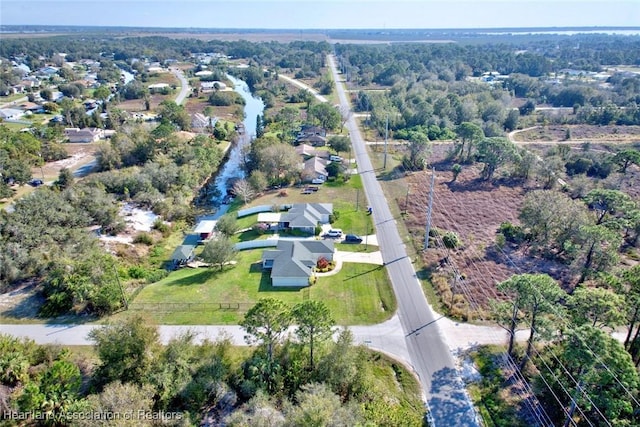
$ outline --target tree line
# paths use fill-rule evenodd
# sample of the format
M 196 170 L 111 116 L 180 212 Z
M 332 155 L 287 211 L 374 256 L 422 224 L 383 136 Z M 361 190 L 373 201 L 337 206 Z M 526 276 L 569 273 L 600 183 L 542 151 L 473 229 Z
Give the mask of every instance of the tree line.
M 0 335 L 1 383 L 11 391 L 2 410 L 44 413 L 51 417 L 47 425 L 65 426 L 108 425 L 109 420 L 68 420 L 64 414 L 133 411 L 179 413 L 181 417 L 168 421 L 169 425 L 195 425 L 205 417 L 231 426 L 254 425 L 347 425 L 370 424 L 384 426 L 422 426 L 422 409 L 414 389 L 403 390 L 401 400 L 388 395 L 390 389 L 382 385 L 380 377 L 397 376 L 400 390 L 408 383 L 400 377 L 407 374 L 398 367 L 354 344 L 352 335 L 346 330 L 338 331 L 336 341 L 329 339 L 334 332 L 334 323 L 326 306 L 321 302 L 310 300 L 289 307 L 277 299 L 261 299 L 246 315 L 242 324 L 248 342 L 256 345 L 247 351 L 232 350 L 229 339 L 224 337 L 196 344 L 197 337 L 191 332 L 172 338 L 165 346 L 161 345 L 157 329 L 139 316 L 113 322 L 90 332 L 98 362 L 93 367 L 63 348 L 37 345 L 30 341 Z M 156 425 L 153 420 L 133 419 L 134 425 Z M 294 323 L 294 332 L 290 337 L 287 332 Z

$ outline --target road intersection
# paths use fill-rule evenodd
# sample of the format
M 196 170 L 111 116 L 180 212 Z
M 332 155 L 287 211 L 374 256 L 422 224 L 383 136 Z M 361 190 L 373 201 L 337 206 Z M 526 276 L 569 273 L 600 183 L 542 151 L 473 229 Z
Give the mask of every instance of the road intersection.
M 474 345 L 493 343 L 497 344 L 506 342 L 506 332 L 499 328 L 458 324 L 434 312 L 426 300 L 412 263 L 409 258 L 368 155 L 355 119 L 352 114 L 346 124 L 352 141 L 359 173 L 362 178 L 369 204 L 372 208 L 377 240 L 381 250 L 382 261 L 388 271 L 398 304 L 397 313 L 388 321 L 375 325 L 350 327 L 356 342 L 391 355 L 406 365 L 417 375 L 422 387 L 432 426 L 480 426 L 477 416 L 458 371 L 452 352 L 466 349 Z M 55 343 L 65 345 L 90 345 L 89 332 L 100 325 L 69 325 L 31 324 L 27 325 L 0 325 L 0 332 L 33 339 L 39 343 Z M 234 344 L 243 345 L 245 332 L 238 326 L 214 326 L 208 325 L 180 326 L 160 325 L 159 330 L 161 342 L 168 342 L 171 338 L 188 331 L 194 333 L 197 341 L 206 339 L 214 340 L 223 335 L 229 337 Z M 350 108 L 333 59 L 330 55 L 329 63 L 332 70 L 342 108 Z M 176 70 L 176 74 L 184 84 L 176 102 L 181 103 L 188 87 L 182 75 Z

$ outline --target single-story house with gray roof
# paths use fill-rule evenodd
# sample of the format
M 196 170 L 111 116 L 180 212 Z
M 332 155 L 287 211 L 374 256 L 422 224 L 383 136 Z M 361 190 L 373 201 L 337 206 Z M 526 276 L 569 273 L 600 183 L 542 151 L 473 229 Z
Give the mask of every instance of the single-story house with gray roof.
M 313 269 L 316 265 L 318 260 L 322 257 L 329 261 L 333 261 L 334 249 L 333 241 L 327 240 L 279 240 L 275 250 L 268 250 L 263 252 L 262 259 L 262 265 L 265 270 L 271 270 L 270 276 L 273 287 L 305 287 L 310 285 L 309 281 L 313 274 Z
M 280 229 L 294 229 L 313 234 L 317 225 L 329 223 L 329 216 L 333 213 L 333 205 L 330 203 L 301 203 L 299 204 L 293 204 L 291 208 L 286 212 L 281 214 L 279 224 Z
M 308 182 L 313 182 L 316 180 L 326 181 L 329 175 L 326 169 L 327 164 L 327 160 L 317 157 L 313 157 L 303 162 L 303 181 Z

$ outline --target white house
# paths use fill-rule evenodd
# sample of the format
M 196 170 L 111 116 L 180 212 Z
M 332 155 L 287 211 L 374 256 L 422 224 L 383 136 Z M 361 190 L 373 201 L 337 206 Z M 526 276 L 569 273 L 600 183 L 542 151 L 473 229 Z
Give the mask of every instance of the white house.
M 279 240 L 275 250 L 268 250 L 263 253 L 262 260 L 263 269 L 271 270 L 270 275 L 273 287 L 304 287 L 309 286 L 310 279 L 313 275 L 313 269 L 320 258 L 324 258 L 328 261 L 332 261 L 334 253 L 334 245 L 333 241 L 327 240 Z

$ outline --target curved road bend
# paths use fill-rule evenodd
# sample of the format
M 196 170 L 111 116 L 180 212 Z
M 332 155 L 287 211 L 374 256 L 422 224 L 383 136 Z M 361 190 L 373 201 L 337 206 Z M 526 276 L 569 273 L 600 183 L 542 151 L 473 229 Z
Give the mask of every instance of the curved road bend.
M 436 316 L 427 302 L 416 274 L 397 229 L 395 219 L 392 215 L 365 148 L 364 142 L 354 117 L 352 115 L 346 123 L 354 149 L 359 171 L 369 203 L 373 210 L 373 217 L 379 244 L 398 303 L 398 315 L 403 328 L 411 362 L 420 380 L 432 418 L 432 425 L 436 427 L 452 426 L 461 427 L 479 426 L 475 411 L 457 370 L 445 338 L 441 333 Z M 350 108 L 344 88 L 339 82 L 337 70 L 333 56 L 328 57 L 341 105 L 346 108 Z
M 172 68 L 171 70 L 174 75 L 178 78 L 181 84 L 180 90 L 175 100 L 176 104 L 181 105 L 184 101 L 187 96 L 188 96 L 190 88 L 189 84 L 183 73 L 180 69 L 176 68 Z

